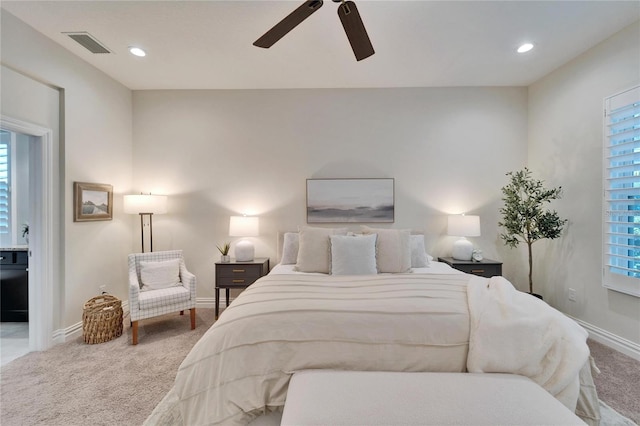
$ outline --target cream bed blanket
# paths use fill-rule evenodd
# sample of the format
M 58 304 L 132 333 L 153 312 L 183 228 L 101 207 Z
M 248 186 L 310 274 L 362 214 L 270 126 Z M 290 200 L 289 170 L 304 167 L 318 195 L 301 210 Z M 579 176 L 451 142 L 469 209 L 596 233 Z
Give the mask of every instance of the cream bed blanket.
M 531 296 L 517 292 L 506 280 L 480 278 L 464 274 L 402 274 L 367 276 L 327 276 L 269 275 L 259 280 L 241 294 L 194 347 L 179 368 L 174 386 L 144 424 L 225 425 L 245 425 L 255 417 L 284 405 L 288 383 L 294 371 L 309 369 L 322 369 L 372 371 L 494 371 L 522 374 L 539 383 L 569 407 L 576 407 L 578 372 L 587 359 L 586 333 L 571 321 L 562 321 L 548 311 L 557 312 Z

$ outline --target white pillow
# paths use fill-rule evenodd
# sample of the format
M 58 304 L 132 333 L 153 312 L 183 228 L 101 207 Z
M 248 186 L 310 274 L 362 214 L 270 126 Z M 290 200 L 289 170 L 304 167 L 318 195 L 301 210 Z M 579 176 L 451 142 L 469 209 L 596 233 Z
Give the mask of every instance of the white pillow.
M 426 253 L 423 235 L 410 235 L 411 255 L 411 267 L 414 268 L 428 267 L 429 263 L 429 260 Z
M 180 259 L 173 259 L 165 261 L 140 261 L 140 277 L 142 284 L 141 291 L 156 290 L 170 287 L 180 285 L 179 270 Z
M 280 263 L 284 265 L 289 264 L 294 264 L 297 262 L 297 258 L 299 249 L 299 233 L 288 232 L 284 234 L 283 243 L 283 248 L 282 257 Z
M 377 234 L 377 264 L 378 272 L 383 273 L 398 273 L 409 272 L 411 268 L 411 259 L 410 230 L 378 229 L 371 228 L 367 226 L 362 226 L 363 234 Z
M 364 236 L 352 236 L 334 235 L 330 236 L 331 248 L 331 273 L 334 275 L 354 275 L 377 274 L 376 253 L 376 233 Z
M 299 226 L 299 247 L 297 261 L 294 270 L 302 272 L 316 272 L 329 274 L 331 269 L 330 264 L 331 259 L 330 254 L 330 242 L 329 237 L 332 235 L 346 235 L 347 228 L 322 228 Z

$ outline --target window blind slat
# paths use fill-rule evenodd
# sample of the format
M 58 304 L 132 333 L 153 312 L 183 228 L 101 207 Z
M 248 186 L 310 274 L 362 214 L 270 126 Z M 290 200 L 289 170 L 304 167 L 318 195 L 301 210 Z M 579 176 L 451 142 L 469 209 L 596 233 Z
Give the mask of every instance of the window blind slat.
M 9 180 L 10 176 L 10 140 L 8 140 L 10 136 L 7 132 L 2 131 L 2 141 L 0 141 L 0 234 L 8 234 L 10 231 L 10 219 L 9 214 L 10 204 L 9 206 L 10 197 L 9 190 L 10 184 Z
M 604 263 L 605 271 L 603 284 L 608 288 L 616 289 L 640 296 L 640 232 L 640 85 L 630 90 L 609 98 L 605 102 L 606 119 L 604 125 L 604 170 L 603 181 L 605 192 L 603 200 L 606 216 L 603 222 L 604 242 Z

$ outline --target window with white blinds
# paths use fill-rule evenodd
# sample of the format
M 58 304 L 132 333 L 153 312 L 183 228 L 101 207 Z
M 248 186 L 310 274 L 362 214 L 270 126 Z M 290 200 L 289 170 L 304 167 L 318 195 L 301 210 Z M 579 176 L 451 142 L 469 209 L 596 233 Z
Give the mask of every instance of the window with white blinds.
M 11 175 L 10 164 L 11 152 L 10 154 L 11 140 L 11 134 L 3 130 L 0 130 L 0 234 L 9 234 L 11 229 L 10 212 L 10 179 Z
M 604 257 L 603 285 L 608 288 L 640 297 L 640 85 L 629 90 L 605 99 L 604 148 Z

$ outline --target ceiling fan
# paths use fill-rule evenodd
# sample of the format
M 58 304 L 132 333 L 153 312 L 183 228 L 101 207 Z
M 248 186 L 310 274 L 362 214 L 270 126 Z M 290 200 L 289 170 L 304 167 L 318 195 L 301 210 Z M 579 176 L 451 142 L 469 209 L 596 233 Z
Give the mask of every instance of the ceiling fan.
M 374 50 L 359 13 L 354 2 L 349 0 L 332 0 L 340 4 L 338 7 L 338 15 L 340 19 L 355 56 L 358 61 L 362 60 L 374 54 Z M 307 18 L 319 9 L 323 4 L 323 0 L 310 0 L 305 2 L 278 23 L 252 44 L 256 47 L 269 48 Z

